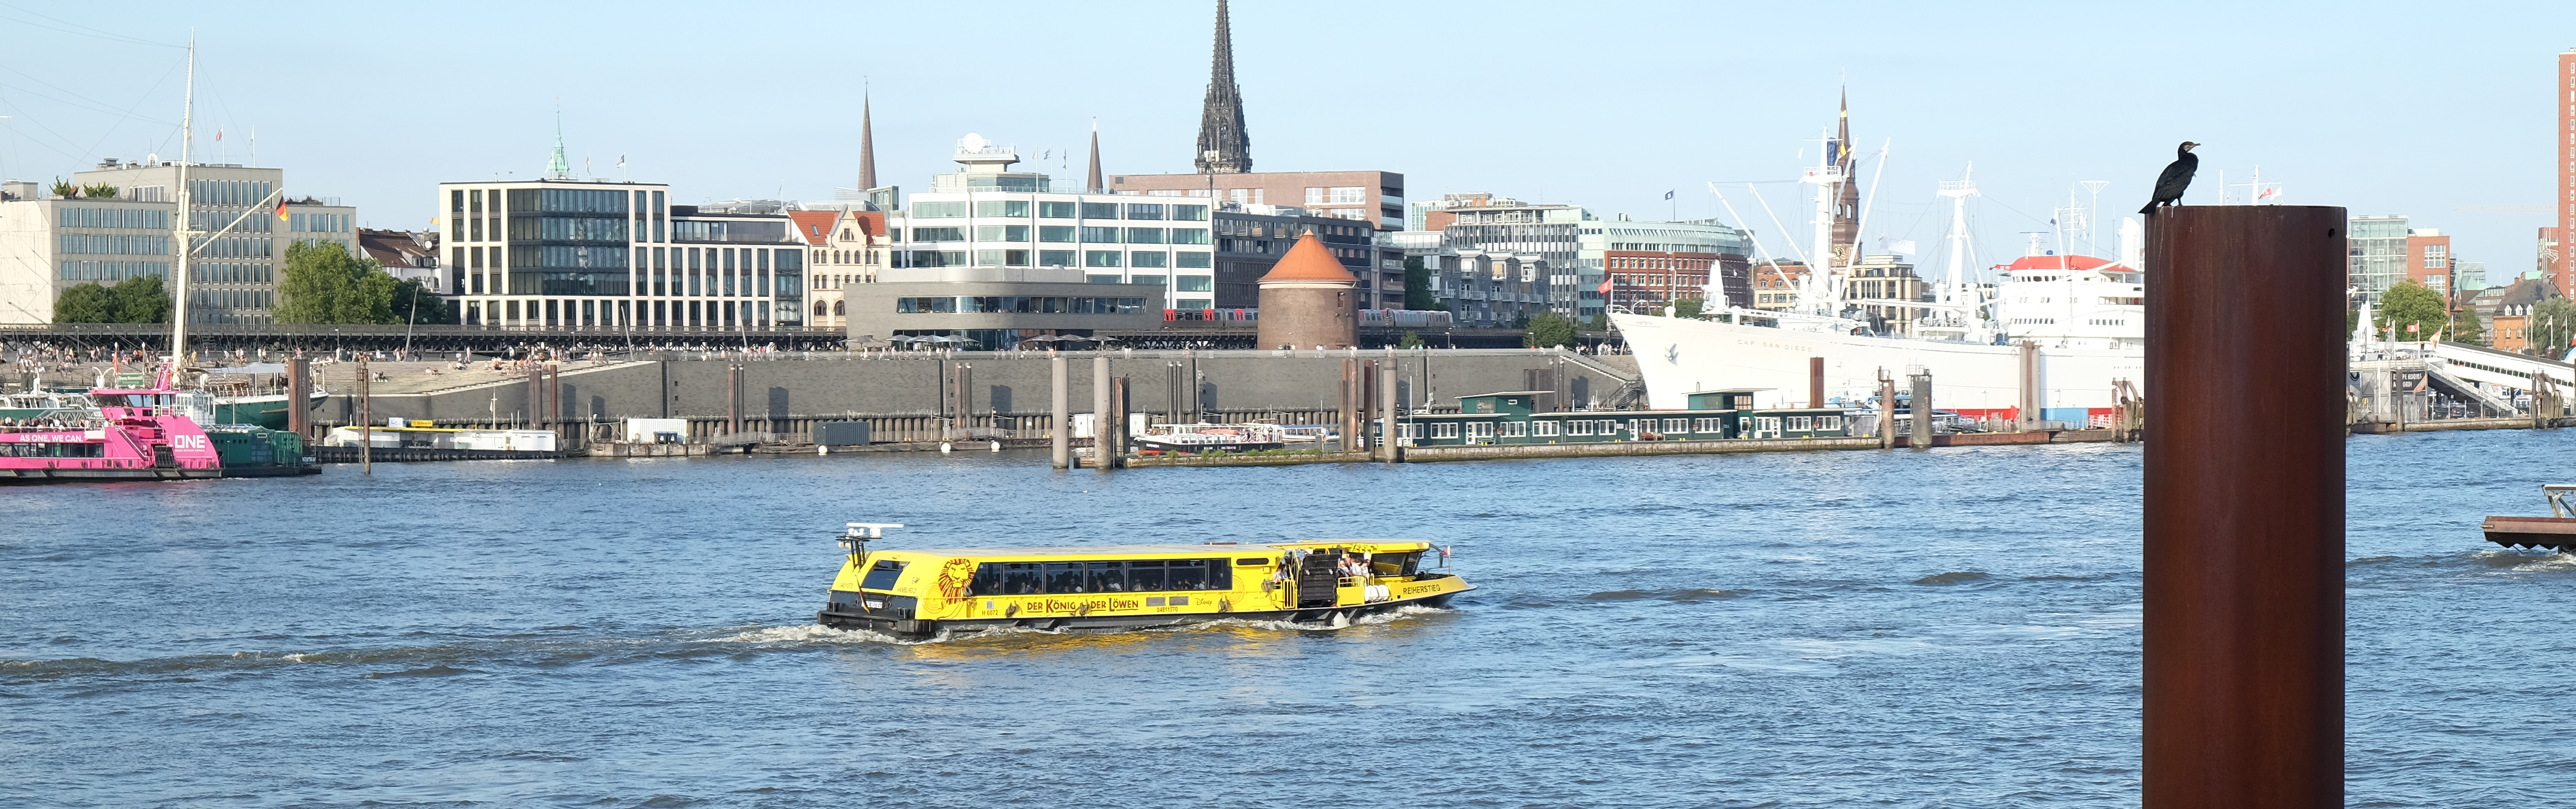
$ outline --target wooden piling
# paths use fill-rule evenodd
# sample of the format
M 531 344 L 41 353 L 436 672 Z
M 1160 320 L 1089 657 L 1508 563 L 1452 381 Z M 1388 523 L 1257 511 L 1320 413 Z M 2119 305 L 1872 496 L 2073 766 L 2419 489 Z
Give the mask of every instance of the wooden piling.
M 2043 399 L 2040 388 L 2042 384 L 2037 344 L 2029 341 L 2017 342 L 2017 377 L 2016 430 L 2025 431 L 2038 429 L 2043 413 Z
M 1886 369 L 1882 368 L 1878 370 L 1878 415 L 1877 432 L 1881 449 L 1893 449 L 1895 440 L 1895 385 L 1892 377 Z
M 1130 382 L 1129 377 L 1121 376 L 1111 380 L 1111 429 L 1102 440 L 1095 443 L 1109 447 L 1103 468 L 1123 467 L 1129 438 Z
M 2345 449 L 2343 424 L 2346 350 L 2342 317 L 2347 271 L 2346 209 L 2320 206 L 2190 206 L 2158 209 L 2149 222 L 2145 395 L 2163 430 L 2188 440 L 2152 441 L 2144 449 L 2143 809 L 2198 807 L 2342 807 L 2344 800 Z
M 1396 381 L 1398 377 L 1398 364 L 1390 348 L 1387 359 L 1381 361 L 1377 390 L 1379 422 L 1379 459 L 1388 463 L 1399 463 L 1401 443 L 1398 436 L 1399 429 L 1396 417 Z
M 1094 418 L 1093 422 L 1095 467 L 1104 471 L 1112 468 L 1110 451 L 1116 444 L 1109 438 L 1109 429 L 1112 422 L 1112 386 L 1110 374 L 1110 362 L 1105 353 L 1094 357 L 1093 380 Z

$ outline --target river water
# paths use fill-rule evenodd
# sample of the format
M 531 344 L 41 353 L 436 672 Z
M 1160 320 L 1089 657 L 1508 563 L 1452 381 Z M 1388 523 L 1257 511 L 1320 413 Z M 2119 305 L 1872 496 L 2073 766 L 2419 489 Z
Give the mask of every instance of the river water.
M 35 806 L 1567 806 L 2135 806 L 2138 782 L 2140 453 L 2132 446 L 2067 446 L 1376 466 L 1051 472 L 1034 453 L 378 465 L 372 479 L 341 465 L 316 478 L 0 489 L 0 804 Z M 2351 457 L 2349 793 L 2353 806 L 2576 806 L 2575 557 L 2499 550 L 2478 538 L 2480 515 L 2546 513 L 2537 486 L 2565 479 L 2576 430 L 2356 437 Z M 1457 569 L 1480 588 L 1454 604 L 1324 632 L 1248 623 L 1110 636 L 1021 634 L 906 645 L 811 624 L 841 555 L 829 537 L 846 521 L 905 522 L 886 547 L 1399 536 L 1455 543 Z

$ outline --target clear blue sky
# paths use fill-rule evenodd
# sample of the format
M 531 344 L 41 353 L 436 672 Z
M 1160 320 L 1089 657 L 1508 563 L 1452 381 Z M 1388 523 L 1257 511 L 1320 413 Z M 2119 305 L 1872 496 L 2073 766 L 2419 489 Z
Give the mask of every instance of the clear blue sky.
M 1260 170 L 1382 169 L 1405 173 L 1411 199 L 1475 190 L 1663 219 L 1672 189 L 1686 218 L 1717 213 L 1707 182 L 1725 180 L 1745 223 L 1784 253 L 1782 234 L 1740 191 L 1740 181 L 1794 178 L 1847 75 L 1862 150 L 1894 140 L 1869 231 L 1918 242 L 1931 262 L 1947 215 L 1932 192 L 1973 160 L 1985 197 L 1974 206 L 1981 259 L 2009 258 L 2080 180 L 2103 179 L 2105 222 L 2136 209 L 2179 140 L 2204 142 L 2202 172 L 2187 202 L 2215 203 L 2218 171 L 2236 183 L 2258 165 L 2298 203 L 2344 205 L 2357 214 L 2398 213 L 2457 236 L 2457 251 L 2500 277 L 2532 266 L 2534 230 L 2548 214 L 2459 210 L 2551 202 L 2554 55 L 2576 44 L 2576 16 L 2565 4 L 1968 4 L 1667 4 L 1247 2 L 1233 6 L 1236 60 Z M 108 158 L 176 157 L 182 52 L 156 43 L 200 42 L 198 153 L 243 162 L 256 131 L 260 164 L 286 168 L 293 192 L 344 198 L 369 226 L 421 228 L 431 219 L 436 181 L 540 174 L 553 141 L 557 98 L 572 159 L 612 178 L 621 154 L 633 179 L 669 182 L 683 201 L 754 197 L 822 198 L 855 183 L 861 80 L 873 83 L 880 180 L 918 191 L 968 130 L 1036 154 L 1080 147 L 1096 117 L 1109 173 L 1187 171 L 1206 74 L 1213 2 L 794 4 L 43 4 L 0 0 L 11 42 L 0 68 L 0 175 L 43 181 Z M 1794 231 L 1804 209 L 1786 184 L 1762 186 Z M 1059 174 L 1080 176 L 1079 152 Z

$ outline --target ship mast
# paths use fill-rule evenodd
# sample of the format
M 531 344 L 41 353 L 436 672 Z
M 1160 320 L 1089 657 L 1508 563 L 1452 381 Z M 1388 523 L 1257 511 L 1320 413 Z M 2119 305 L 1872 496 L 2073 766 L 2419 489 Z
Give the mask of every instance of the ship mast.
M 172 363 L 176 366 L 184 366 L 189 317 L 188 305 L 190 298 L 188 283 L 190 276 L 189 259 L 193 251 L 191 236 L 195 233 L 191 219 L 193 199 L 190 176 L 193 111 L 193 81 L 195 58 L 194 38 L 192 33 L 188 51 L 188 65 L 181 137 L 182 145 L 178 173 L 178 195 L 177 212 L 173 219 L 178 252 L 173 290 L 174 301 L 171 346 Z
M 1813 226 L 1813 251 L 1808 254 L 1809 268 L 1801 288 L 1800 307 L 1813 314 L 1830 316 L 1833 312 L 1833 302 L 1827 298 L 1827 276 L 1833 265 L 1831 248 L 1835 217 L 1835 203 L 1843 181 L 1844 167 L 1838 153 L 1843 146 L 1829 135 L 1823 138 L 1818 165 L 1802 176 L 1802 181 L 1816 186 Z
M 1941 291 L 1942 303 L 1956 305 L 1963 302 L 1967 270 L 1967 252 L 1969 247 L 1966 217 L 1967 198 L 1980 195 L 1973 181 L 1973 164 L 1971 163 L 1960 181 L 1942 181 L 1937 195 L 1954 199 L 1953 220 L 1951 224 L 1948 272 Z

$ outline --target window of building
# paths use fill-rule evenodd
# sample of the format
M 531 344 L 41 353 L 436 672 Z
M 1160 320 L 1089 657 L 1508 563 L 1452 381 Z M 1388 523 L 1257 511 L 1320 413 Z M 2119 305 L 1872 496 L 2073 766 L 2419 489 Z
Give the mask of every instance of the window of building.
M 1122 266 L 1121 253 L 1117 251 L 1084 251 L 1084 266 L 1091 267 L 1108 267 L 1113 268 Z
M 1430 425 L 1433 439 L 1456 439 L 1460 437 L 1459 424 L 1454 422 L 1444 422 Z
M 1057 267 L 1074 265 L 1077 261 L 1076 251 L 1068 250 L 1043 250 L 1038 252 L 1037 265 L 1042 266 L 1053 266 Z
M 1207 221 L 1210 207 L 1202 205 L 1176 204 L 1169 206 L 1170 212 L 1170 219 L 1177 221 Z
M 1195 276 L 1183 275 L 1176 278 L 1175 290 L 1181 292 L 1212 292 L 1213 277 L 1209 276 Z
M 1038 240 L 1042 242 L 1076 242 L 1077 229 L 1072 226 L 1039 226 L 1038 231 Z
M 1124 230 L 1125 242 L 1133 244 L 1164 244 L 1165 234 L 1163 228 L 1137 228 L 1131 227 Z
M 958 218 L 967 216 L 968 205 L 964 202 L 915 202 L 909 216 L 914 219 L 937 218 Z
M 1083 219 L 1119 219 L 1119 203 L 1109 203 L 1081 202 L 1079 208 Z
M 976 242 L 1029 242 L 1029 225 L 978 225 L 976 229 Z
M 1128 283 L 1137 284 L 1162 286 L 1167 284 L 1169 277 L 1159 274 L 1147 275 L 1146 274 L 1133 275 Z
M 1168 254 L 1160 252 L 1135 252 L 1130 254 L 1130 266 L 1141 268 L 1159 268 L 1166 267 Z
M 1172 228 L 1170 232 L 1170 243 L 1177 244 L 1205 245 L 1210 244 L 1209 230 L 1202 228 Z
M 1183 251 L 1175 253 L 1175 266 L 1183 268 L 1211 268 L 1212 254 L 1204 252 Z
M 989 200 L 975 202 L 975 215 L 981 217 L 1027 218 L 1030 214 L 1030 202 L 1025 200 Z
M 1475 422 L 1466 424 L 1468 437 L 1472 439 L 1479 438 L 1491 438 L 1495 436 L 1495 424 L 1491 422 Z
M 1549 419 L 1535 422 L 1535 434 L 1540 437 L 1554 437 L 1559 435 L 1562 425 L 1560 420 Z
M 1164 219 L 1165 206 L 1161 204 L 1144 204 L 1133 203 L 1125 205 L 1125 218 L 1132 220 L 1159 220 Z
M 1038 216 L 1042 218 L 1075 218 L 1078 214 L 1077 203 L 1069 201 L 1042 201 L 1037 204 Z
M 1309 187 L 1305 189 L 1305 203 L 1309 205 L 1317 205 L 1324 204 L 1329 197 L 1329 189 L 1320 187 Z
M 960 227 L 925 227 L 913 229 L 913 242 L 940 241 L 965 241 L 964 228 Z
M 1080 238 L 1082 242 L 1092 243 L 1113 244 L 1119 242 L 1120 229 L 1115 227 L 1085 227 L 1080 228 Z
M 1123 276 L 1112 274 L 1105 275 L 1099 274 L 1085 275 L 1085 283 L 1096 284 L 1119 284 L 1124 283 Z

